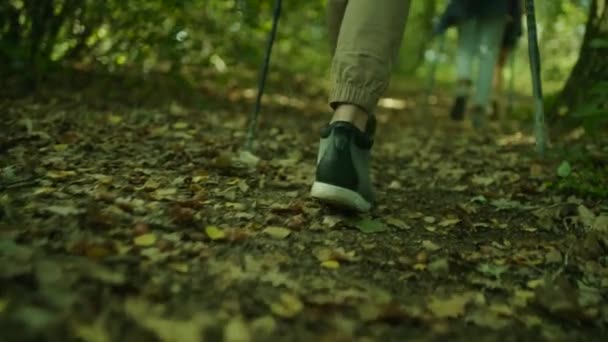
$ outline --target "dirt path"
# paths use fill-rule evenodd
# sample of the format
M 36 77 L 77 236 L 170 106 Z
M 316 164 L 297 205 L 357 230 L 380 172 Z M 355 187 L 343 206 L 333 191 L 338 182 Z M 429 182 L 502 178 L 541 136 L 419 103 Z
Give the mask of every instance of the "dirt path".
M 301 102 L 278 98 L 284 106 L 268 106 L 260 129 L 259 162 L 235 153 L 242 144 L 245 106 L 220 101 L 194 111 L 175 105 L 165 111 L 127 108 L 91 110 L 81 103 L 69 107 L 26 101 L 11 104 L 8 137 L 2 142 L 2 181 L 0 231 L 0 330 L 5 341 L 364 341 L 446 340 L 469 341 L 604 340 L 608 334 L 608 203 L 559 194 L 551 188 L 556 164 L 535 162 L 528 139 L 513 128 L 491 128 L 481 136 L 443 120 L 444 106 L 427 116 L 417 113 L 409 102 L 400 110 L 380 109 L 374 171 L 380 204 L 369 216 L 354 216 L 321 207 L 307 197 L 313 171 L 318 130 L 326 117 L 297 109 Z

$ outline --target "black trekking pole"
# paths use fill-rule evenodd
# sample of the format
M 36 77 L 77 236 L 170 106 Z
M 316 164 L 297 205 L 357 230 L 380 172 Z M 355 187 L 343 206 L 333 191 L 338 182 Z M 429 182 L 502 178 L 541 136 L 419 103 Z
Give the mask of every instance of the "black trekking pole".
M 431 62 L 427 79 L 427 87 L 423 105 L 423 113 L 427 116 L 429 109 L 429 103 L 431 95 L 434 91 L 436 80 L 436 72 L 438 63 L 444 48 L 445 40 L 445 32 L 442 32 L 439 37 L 438 45 L 437 50 L 432 59 Z
M 275 40 L 282 4 L 282 0 L 275 0 L 274 5 L 271 31 L 268 37 L 265 54 L 265 57 L 259 73 L 258 86 L 258 91 L 254 109 L 249 118 L 248 130 L 246 140 L 246 150 L 252 151 L 253 140 L 254 140 L 261 103 L 267 77 L 272 49 Z
M 514 88 L 515 79 L 515 51 L 511 51 L 509 58 L 509 71 L 510 69 L 509 78 L 509 86 L 507 104 L 507 112 L 510 117 L 513 113 L 514 106 L 515 86 Z
M 541 67 L 538 44 L 536 24 L 534 0 L 525 0 L 526 8 L 527 25 L 528 33 L 528 45 L 531 73 L 535 106 L 534 107 L 534 129 L 536 144 L 536 149 L 540 156 L 543 157 L 546 149 L 546 137 L 542 86 L 540 72 Z

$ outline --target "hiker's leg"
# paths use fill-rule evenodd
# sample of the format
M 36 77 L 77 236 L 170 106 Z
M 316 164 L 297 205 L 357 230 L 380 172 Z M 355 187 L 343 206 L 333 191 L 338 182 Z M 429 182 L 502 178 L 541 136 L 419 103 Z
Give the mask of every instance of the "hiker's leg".
M 492 104 L 492 115 L 495 119 L 499 116 L 503 106 L 502 107 L 504 96 L 504 69 L 510 50 L 508 47 L 502 46 L 500 51 L 496 65 L 494 69 L 494 75 L 493 88 L 494 88 Z
M 485 109 L 489 101 L 492 88 L 493 77 L 496 64 L 499 54 L 506 21 L 507 20 L 501 17 L 495 18 L 485 18 L 480 21 L 480 26 L 479 65 L 477 79 L 475 85 L 475 94 L 473 99 L 474 105 Z
M 454 120 L 463 120 L 467 102 L 472 84 L 473 60 L 476 55 L 479 38 L 476 20 L 471 19 L 461 23 L 458 27 L 458 44 L 455 61 L 457 78 L 455 95 L 456 96 L 450 112 L 450 117 Z
M 358 0 L 348 0 L 339 33 L 331 69 L 331 81 L 330 104 L 335 111 L 333 121 L 352 121 L 360 129 L 364 128 L 368 113 L 372 113 L 380 97 L 388 86 L 390 73 L 400 47 L 410 2 L 406 0 L 386 0 L 380 1 Z
M 479 42 L 478 21 L 473 18 L 462 23 L 458 27 L 458 43 L 456 55 L 456 71 L 457 79 L 456 96 L 468 96 L 472 85 L 473 63 L 477 54 Z
M 375 120 L 372 113 L 380 97 L 388 85 L 390 72 L 400 46 L 409 7 L 409 0 L 385 0 L 381 1 L 359 0 L 348 0 L 338 35 L 335 52 L 332 60 L 330 104 L 335 111 L 330 124 L 322 130 L 317 161 L 315 180 L 311 189 L 311 196 L 321 201 L 360 211 L 366 211 L 370 209 L 374 200 L 373 188 L 370 175 L 370 155 L 375 127 Z
M 348 0 L 328 0 L 326 10 L 326 16 L 328 33 L 329 37 L 330 46 L 332 57 L 335 52 L 336 47 L 340 30 L 342 23 Z

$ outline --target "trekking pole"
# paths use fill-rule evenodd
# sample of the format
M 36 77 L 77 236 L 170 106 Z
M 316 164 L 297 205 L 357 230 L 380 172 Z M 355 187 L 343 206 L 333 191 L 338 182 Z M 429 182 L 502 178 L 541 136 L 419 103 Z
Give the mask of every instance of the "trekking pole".
M 515 76 L 515 51 L 511 51 L 509 58 L 509 67 L 510 71 L 509 78 L 509 88 L 507 102 L 507 112 L 510 117 L 513 114 L 514 104 L 514 94 L 515 88 L 514 90 Z
M 429 110 L 429 101 L 430 97 L 434 91 L 436 80 L 436 72 L 438 63 L 442 52 L 443 52 L 445 41 L 445 33 L 441 33 L 439 37 L 437 52 L 432 58 L 427 79 L 427 90 L 425 95 L 423 111 L 424 114 L 427 115 Z
M 265 57 L 259 73 L 258 88 L 254 109 L 249 118 L 248 130 L 246 140 L 246 150 L 252 151 L 252 147 L 255 136 L 255 130 L 256 130 L 259 113 L 269 67 L 271 52 L 275 40 L 282 4 L 282 0 L 275 0 L 274 5 L 271 31 L 268 37 L 265 54 Z
M 528 45 L 531 73 L 535 106 L 534 107 L 534 129 L 536 144 L 536 149 L 540 156 L 543 157 L 546 149 L 546 136 L 542 87 L 540 73 L 540 68 L 541 68 L 537 36 L 535 12 L 534 0 L 525 0 L 528 35 Z

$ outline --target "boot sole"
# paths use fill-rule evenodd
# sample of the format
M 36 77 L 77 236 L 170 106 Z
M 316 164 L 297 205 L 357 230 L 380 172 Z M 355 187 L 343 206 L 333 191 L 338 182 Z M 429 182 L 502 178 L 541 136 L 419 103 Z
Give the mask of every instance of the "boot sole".
M 352 210 L 362 212 L 366 212 L 370 210 L 372 205 L 359 194 L 354 191 L 325 183 L 318 182 L 314 182 L 311 191 L 311 196 L 325 203 Z

